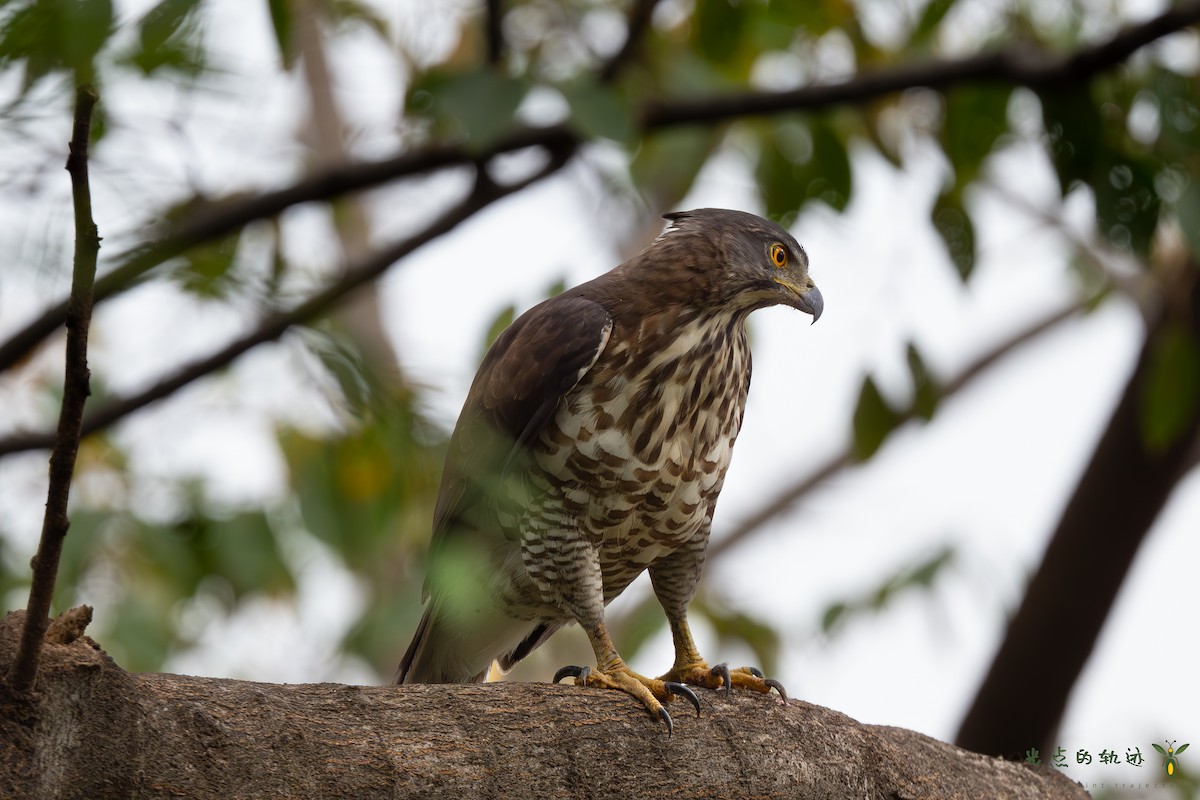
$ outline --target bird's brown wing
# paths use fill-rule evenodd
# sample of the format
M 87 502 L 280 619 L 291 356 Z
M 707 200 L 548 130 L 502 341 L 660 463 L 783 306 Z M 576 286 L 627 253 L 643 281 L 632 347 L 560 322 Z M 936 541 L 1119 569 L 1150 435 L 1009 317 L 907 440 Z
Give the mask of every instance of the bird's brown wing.
M 430 553 L 432 558 L 448 539 L 470 530 L 488 533 L 495 528 L 494 495 L 519 466 L 529 444 L 551 419 L 561 400 L 594 364 L 607 343 L 614 322 L 605 307 L 573 292 L 552 298 L 527 311 L 499 336 L 485 357 L 477 373 L 452 436 L 435 511 Z M 504 530 L 505 536 L 515 536 L 517 532 Z

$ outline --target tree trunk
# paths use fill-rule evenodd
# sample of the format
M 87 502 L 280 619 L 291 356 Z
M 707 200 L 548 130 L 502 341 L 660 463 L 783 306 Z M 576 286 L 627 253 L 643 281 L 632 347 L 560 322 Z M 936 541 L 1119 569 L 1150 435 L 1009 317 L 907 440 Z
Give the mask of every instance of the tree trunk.
M 1155 356 L 1158 338 L 1172 321 L 1200 343 L 1200 281 L 1195 280 L 1196 264 L 1186 264 L 1180 271 L 1182 279 L 1169 294 L 1168 312 L 1151 325 L 1132 373 L 1083 474 L 1063 512 L 1046 551 L 956 737 L 957 744 L 977 752 L 1014 757 L 1032 746 L 1048 752 L 1072 690 L 1089 658 L 1136 555 L 1176 485 L 1194 463 L 1200 432 L 1200 415 L 1195 411 L 1172 445 L 1156 451 L 1144 443 L 1141 422 L 1147 382 Z
M 21 798 L 392 798 L 535 797 L 978 798 L 1087 798 L 1085 790 L 1054 770 L 977 755 L 904 729 L 862 725 L 833 711 L 795 701 L 784 705 L 772 696 L 702 693 L 703 717 L 695 718 L 685 704 L 676 703 L 674 737 L 626 695 L 565 685 L 507 683 L 453 686 L 363 687 L 327 684 L 281 685 L 159 674 L 128 674 L 81 632 L 86 620 L 66 616 L 50 627 L 34 699 L 22 702 L 0 695 L 0 795 Z M 0 671 L 11 660 L 23 612 L 13 612 L 0 621 Z

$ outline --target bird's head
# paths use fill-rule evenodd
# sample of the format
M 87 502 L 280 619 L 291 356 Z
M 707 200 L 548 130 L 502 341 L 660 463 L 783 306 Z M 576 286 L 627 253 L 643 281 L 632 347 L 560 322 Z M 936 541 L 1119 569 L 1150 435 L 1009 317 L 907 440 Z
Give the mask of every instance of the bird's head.
M 723 306 L 747 310 L 782 304 L 791 306 L 812 315 L 814 323 L 824 310 L 822 295 L 808 274 L 808 258 L 804 249 L 789 232 L 774 222 L 749 213 L 732 210 L 706 208 L 665 214 L 671 225 L 657 241 L 676 258 L 681 251 L 695 255 L 687 260 L 695 277 L 703 276 L 702 284 L 710 299 Z

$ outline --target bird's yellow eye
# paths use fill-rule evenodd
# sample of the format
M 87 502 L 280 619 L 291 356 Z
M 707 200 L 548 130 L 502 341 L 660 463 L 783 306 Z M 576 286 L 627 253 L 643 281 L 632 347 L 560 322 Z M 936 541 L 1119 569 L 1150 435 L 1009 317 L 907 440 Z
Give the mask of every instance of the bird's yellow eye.
M 771 260 L 774 266 L 778 268 L 785 268 L 788 262 L 788 252 L 781 244 L 776 244 L 771 247 L 770 256 Z

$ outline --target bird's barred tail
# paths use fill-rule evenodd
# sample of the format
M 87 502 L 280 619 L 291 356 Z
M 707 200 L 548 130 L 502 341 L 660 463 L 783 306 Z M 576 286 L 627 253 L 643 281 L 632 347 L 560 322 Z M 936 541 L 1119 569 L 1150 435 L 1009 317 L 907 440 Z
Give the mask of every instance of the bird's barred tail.
M 488 674 L 488 667 L 478 674 L 463 669 L 462 665 L 447 658 L 447 648 L 436 642 L 438 625 L 433 618 L 433 603 L 425 610 L 409 645 L 399 664 L 394 682 L 396 685 L 434 683 L 484 683 Z
M 395 685 L 423 682 L 412 678 L 412 668 L 416 654 L 425 640 L 430 618 L 430 608 L 426 607 L 412 639 L 400 661 L 394 681 Z

